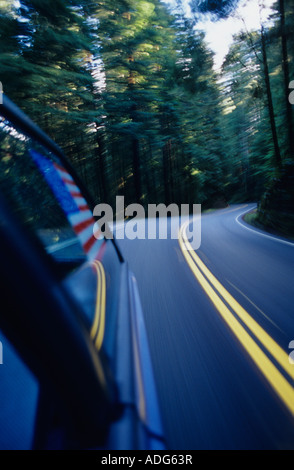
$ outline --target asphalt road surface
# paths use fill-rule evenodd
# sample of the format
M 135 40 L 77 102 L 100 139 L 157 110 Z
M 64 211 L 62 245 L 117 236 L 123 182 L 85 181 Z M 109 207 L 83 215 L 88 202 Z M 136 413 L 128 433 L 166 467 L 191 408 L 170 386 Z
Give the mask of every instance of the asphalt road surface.
M 294 449 L 294 365 L 289 356 L 291 352 L 289 345 L 294 338 L 294 244 L 273 236 L 268 235 L 245 224 L 240 216 L 254 205 L 241 205 L 202 215 L 202 238 L 199 250 L 190 250 L 185 223 L 178 239 L 158 240 L 118 240 L 119 245 L 137 279 L 145 318 L 158 392 L 163 424 L 169 449 Z

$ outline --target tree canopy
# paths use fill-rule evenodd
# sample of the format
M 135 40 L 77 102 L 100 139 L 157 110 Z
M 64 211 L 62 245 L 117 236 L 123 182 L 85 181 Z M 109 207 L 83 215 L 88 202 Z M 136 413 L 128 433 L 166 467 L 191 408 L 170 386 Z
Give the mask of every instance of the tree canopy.
M 289 187 L 287 176 L 293 163 L 293 107 L 289 101 L 289 81 L 294 78 L 293 55 L 294 1 L 279 0 L 272 8 L 271 22 L 262 25 L 255 31 L 241 31 L 234 39 L 220 72 L 215 71 L 213 55 L 195 19 L 186 17 L 180 5 L 173 12 L 160 0 L 102 0 L 98 2 L 87 0 L 22 0 L 18 3 L 3 1 L 0 5 L 0 77 L 5 92 L 61 146 L 97 202 L 103 201 L 114 205 L 116 195 L 124 195 L 126 205 L 132 202 L 151 203 L 200 203 L 206 208 L 224 205 L 228 201 L 261 200 L 264 213 L 269 214 L 268 201 L 275 197 L 286 214 L 291 200 L 290 190 L 282 198 L 280 189 L 273 189 L 273 180 Z M 238 0 L 191 0 L 193 12 L 213 13 L 215 18 L 226 18 L 238 4 Z
M 237 6 L 240 0 L 190 0 L 191 9 L 195 14 L 195 12 L 204 13 L 208 13 L 212 14 L 216 18 L 227 18 Z

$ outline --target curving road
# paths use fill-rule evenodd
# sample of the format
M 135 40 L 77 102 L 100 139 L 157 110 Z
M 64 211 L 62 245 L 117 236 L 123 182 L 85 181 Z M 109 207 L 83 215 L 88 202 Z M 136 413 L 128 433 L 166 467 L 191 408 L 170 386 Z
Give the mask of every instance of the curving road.
M 243 222 L 241 215 L 252 208 L 253 204 L 231 207 L 202 215 L 202 241 L 197 253 L 189 251 L 189 242 L 185 234 L 185 223 L 178 240 L 118 240 L 119 245 L 137 279 L 143 307 L 157 385 L 163 423 L 169 449 L 294 449 L 294 365 L 289 358 L 289 344 L 294 338 L 294 244 L 251 228 Z

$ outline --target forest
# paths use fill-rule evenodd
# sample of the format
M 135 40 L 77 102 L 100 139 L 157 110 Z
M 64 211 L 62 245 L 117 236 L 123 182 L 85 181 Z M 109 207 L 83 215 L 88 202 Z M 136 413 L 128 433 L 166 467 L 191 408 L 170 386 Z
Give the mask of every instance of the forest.
M 178 0 L 173 8 L 159 0 L 2 0 L 0 4 L 0 78 L 4 92 L 44 130 L 61 147 L 96 202 L 107 203 L 115 207 L 115 196 L 124 195 L 125 204 L 140 203 L 145 207 L 151 203 L 202 204 L 203 210 L 224 207 L 230 203 L 258 202 L 255 223 L 283 234 L 294 236 L 294 152 L 293 103 L 290 97 L 291 83 L 294 79 L 294 0 L 279 0 L 273 3 L 269 17 L 263 19 L 263 0 L 259 0 L 261 26 L 254 32 L 245 27 L 236 35 L 220 70 L 214 68 L 214 56 L 199 25 L 202 15 L 209 15 L 215 22 L 234 14 L 240 0 L 190 0 L 191 15 L 186 14 L 185 4 Z

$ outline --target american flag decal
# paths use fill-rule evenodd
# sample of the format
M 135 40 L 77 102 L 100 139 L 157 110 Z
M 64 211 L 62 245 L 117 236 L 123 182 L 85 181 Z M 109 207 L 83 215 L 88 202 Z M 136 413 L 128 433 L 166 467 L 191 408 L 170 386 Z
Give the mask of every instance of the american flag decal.
M 87 203 L 72 177 L 63 166 L 50 160 L 34 150 L 30 150 L 30 154 L 42 173 L 64 212 L 68 220 L 79 240 L 89 260 L 93 260 L 97 258 L 104 239 L 99 229 L 96 230 L 97 225 L 89 208 Z

